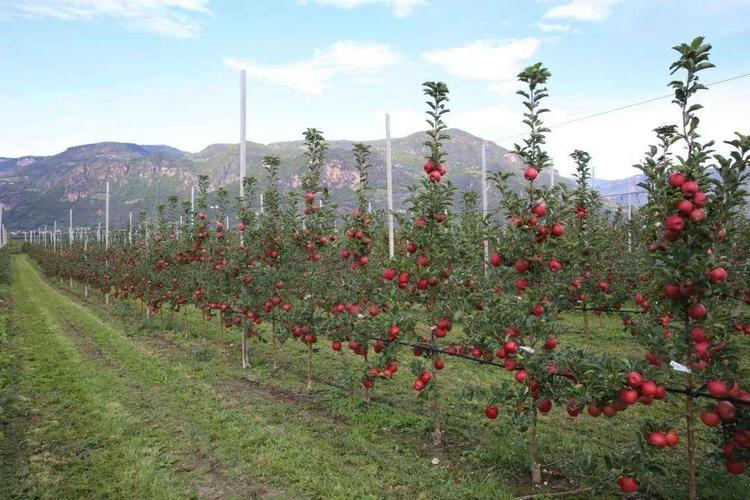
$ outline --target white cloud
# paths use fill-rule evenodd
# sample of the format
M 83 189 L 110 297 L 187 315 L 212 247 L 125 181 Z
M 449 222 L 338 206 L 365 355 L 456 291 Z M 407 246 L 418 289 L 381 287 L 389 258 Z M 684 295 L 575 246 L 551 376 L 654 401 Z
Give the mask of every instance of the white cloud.
M 620 179 L 639 173 L 631 167 L 641 160 L 649 144 L 653 144 L 655 140 L 653 129 L 661 125 L 677 123 L 680 117 L 678 108 L 667 99 L 558 127 L 554 124 L 620 106 L 624 103 L 616 98 L 593 99 L 585 97 L 556 100 L 553 95 L 547 105 L 553 111 L 545 117 L 546 124 L 553 125 L 547 141 L 547 148 L 557 168 L 565 175 L 571 175 L 574 171 L 574 164 L 568 155 L 575 149 L 582 149 L 589 152 L 598 177 L 609 179 Z M 750 97 L 742 92 L 742 81 L 735 84 L 725 84 L 701 93 L 696 100 L 706 107 L 699 111 L 702 141 L 715 140 L 717 151 L 726 155 L 727 148 L 721 141 L 732 139 L 734 131 L 746 133 L 750 130 L 741 118 L 750 114 Z M 524 131 L 520 122 L 520 108 L 512 122 L 516 125 L 501 137 Z M 519 142 L 522 138 L 517 137 L 498 142 L 505 147 L 512 147 L 513 142 Z M 488 138 L 492 139 L 500 136 L 496 130 Z M 674 151 L 679 151 L 680 145 L 676 143 Z M 504 120 L 506 116 L 499 116 L 497 121 Z
M 539 22 L 535 24 L 540 30 L 546 33 L 553 32 L 567 34 L 565 33 L 570 33 L 573 31 L 573 27 L 569 25 L 565 24 L 551 24 Z
M 374 76 L 377 71 L 400 61 L 401 57 L 391 45 L 364 41 L 341 41 L 323 49 L 316 49 L 313 56 L 309 59 L 278 65 L 265 65 L 234 58 L 225 58 L 225 64 L 236 69 L 246 69 L 249 77 L 285 86 L 306 94 L 319 94 L 323 92 L 325 83 L 332 77 L 338 75 L 354 76 L 361 83 Z
M 299 4 L 304 5 L 311 3 L 324 6 L 329 6 L 341 8 L 350 9 L 370 4 L 376 4 L 383 5 L 391 9 L 396 17 L 402 18 L 408 16 L 417 6 L 424 6 L 428 4 L 428 0 L 299 0 Z
M 88 21 L 100 18 L 109 18 L 116 19 L 145 30 L 167 36 L 183 38 L 194 36 L 200 32 L 203 25 L 201 16 L 210 15 L 211 11 L 207 7 L 209 0 L 8 0 L 0 3 L 0 16 L 13 17 L 21 16 L 36 17 L 48 17 L 66 21 Z
M 432 50 L 423 54 L 424 60 L 431 64 L 439 65 L 450 74 L 471 80 L 492 81 L 500 81 L 514 78 L 523 66 L 536 52 L 539 46 L 539 40 L 532 37 L 506 40 L 477 40 L 460 47 Z
M 567 19 L 588 22 L 597 22 L 606 19 L 611 13 L 614 6 L 623 0 L 569 0 L 546 11 L 542 17 L 545 19 Z

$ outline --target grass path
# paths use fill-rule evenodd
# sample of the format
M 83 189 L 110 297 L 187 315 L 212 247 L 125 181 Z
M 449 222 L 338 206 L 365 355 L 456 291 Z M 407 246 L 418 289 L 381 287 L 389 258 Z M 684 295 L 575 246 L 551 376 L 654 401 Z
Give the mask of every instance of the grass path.
M 16 393 L 15 418 L 9 432 L 18 438 L 15 454 L 4 453 L 1 478 L 16 478 L 0 484 L 0 498 L 50 497 L 59 498 L 477 498 L 502 498 L 510 496 L 503 486 L 490 478 L 483 481 L 459 482 L 444 469 L 438 467 L 369 426 L 340 422 L 292 398 L 280 398 L 269 392 L 244 386 L 220 386 L 221 378 L 207 376 L 204 362 L 188 357 L 178 361 L 141 346 L 119 326 L 104 319 L 49 285 L 25 256 L 15 256 L 12 263 L 14 280 L 10 292 L 13 306 L 8 343 L 16 365 L 12 387 Z

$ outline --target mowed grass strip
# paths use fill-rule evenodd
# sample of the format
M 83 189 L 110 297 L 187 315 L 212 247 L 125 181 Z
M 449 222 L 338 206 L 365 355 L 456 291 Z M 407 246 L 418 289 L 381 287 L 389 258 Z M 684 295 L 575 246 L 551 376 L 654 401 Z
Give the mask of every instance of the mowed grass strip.
M 281 400 L 257 391 L 227 392 L 195 375 L 204 369 L 196 359 L 177 362 L 143 352 L 122 329 L 98 317 L 84 306 L 69 299 L 44 281 L 26 257 L 16 257 L 13 263 L 16 280 L 14 294 L 24 315 L 24 332 L 39 348 L 47 342 L 38 332 L 52 332 L 69 353 L 59 357 L 59 375 L 71 379 L 93 393 L 94 408 L 106 408 L 115 400 L 117 410 L 131 416 L 129 424 L 142 427 L 154 437 L 156 448 L 169 457 L 158 461 L 166 485 L 157 489 L 179 496 L 189 489 L 193 495 L 211 496 L 211 486 L 201 495 L 201 479 L 205 480 L 205 471 L 182 472 L 181 450 L 209 456 L 214 468 L 221 469 L 223 481 L 261 485 L 247 491 L 229 490 L 243 497 L 266 496 L 293 498 L 504 498 L 510 495 L 495 479 L 464 484 L 456 481 L 450 473 L 379 433 L 377 429 L 353 429 L 334 420 L 308 411 L 296 400 Z M 76 360 L 76 374 L 71 376 L 66 355 Z M 78 402 L 72 402 L 67 405 L 78 414 Z M 158 496 L 155 490 L 142 495 L 149 498 Z M 88 377 L 103 379 L 90 385 Z M 105 481 L 110 488 L 116 481 Z M 113 461 L 101 462 L 102 468 Z

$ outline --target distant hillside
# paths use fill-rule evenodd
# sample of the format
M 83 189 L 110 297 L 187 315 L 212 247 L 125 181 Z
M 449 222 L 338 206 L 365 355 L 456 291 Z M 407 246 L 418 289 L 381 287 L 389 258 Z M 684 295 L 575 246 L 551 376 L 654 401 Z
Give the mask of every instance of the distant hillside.
M 125 224 L 130 210 L 136 214 L 142 209 L 150 213 L 172 193 L 186 199 L 200 174 L 209 175 L 212 189 L 227 185 L 233 194 L 239 181 L 239 144 L 213 144 L 197 153 L 192 154 L 167 146 L 107 142 L 72 147 L 57 155 L 45 157 L 31 156 L 13 159 L 0 158 L 0 201 L 8 211 L 5 220 L 10 228 L 29 228 L 58 221 L 67 222 L 68 208 L 73 208 L 76 225 L 94 225 L 103 218 L 105 182 L 111 182 L 111 220 L 114 225 Z M 449 178 L 460 190 L 479 189 L 482 139 L 458 129 L 449 129 L 451 140 L 447 142 Z M 304 169 L 305 160 L 302 140 L 264 144 L 247 142 L 248 175 L 258 178 L 263 188 L 265 175 L 261 167 L 262 157 L 271 154 L 281 157 L 283 189 L 295 188 Z M 330 187 L 334 199 L 340 206 L 353 206 L 357 177 L 351 152 L 353 141 L 338 140 L 330 142 L 322 181 Z M 400 206 L 407 193 L 406 187 L 420 179 L 426 149 L 422 144 L 425 138 L 424 132 L 392 140 L 394 169 L 395 203 Z M 374 207 L 383 207 L 385 198 L 385 140 L 365 141 L 372 146 L 370 182 Z M 507 171 L 520 173 L 522 165 L 515 155 L 492 142 L 487 142 L 488 172 Z M 496 190 L 490 190 L 490 205 L 495 206 L 498 200 Z

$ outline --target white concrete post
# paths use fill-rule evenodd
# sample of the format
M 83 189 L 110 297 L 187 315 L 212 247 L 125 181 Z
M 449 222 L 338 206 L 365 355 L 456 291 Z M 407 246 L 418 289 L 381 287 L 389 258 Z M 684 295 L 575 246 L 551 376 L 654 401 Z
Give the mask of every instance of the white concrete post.
M 246 176 L 246 70 L 242 69 L 240 77 L 240 161 L 240 197 L 244 197 L 244 186 L 243 181 Z
M 481 185 L 482 207 L 483 218 L 486 220 L 488 215 L 488 204 L 487 181 L 487 169 L 486 146 L 486 142 L 482 142 L 481 159 Z M 483 265 L 485 273 L 485 278 L 487 275 L 488 269 L 487 265 L 489 260 L 489 243 L 487 239 L 483 240 L 484 254 L 484 263 Z
M 109 235 L 110 219 L 110 183 L 106 181 L 106 194 L 105 217 L 105 248 L 108 249 L 109 247 L 109 239 L 110 233 Z
M 388 226 L 389 248 L 389 254 L 390 258 L 393 258 L 395 254 L 394 216 L 393 211 L 393 190 L 392 167 L 392 156 L 390 130 L 390 114 L 385 114 L 386 136 L 386 172 L 387 192 Z

